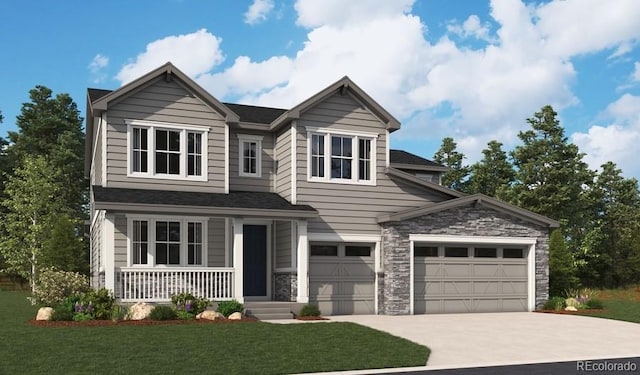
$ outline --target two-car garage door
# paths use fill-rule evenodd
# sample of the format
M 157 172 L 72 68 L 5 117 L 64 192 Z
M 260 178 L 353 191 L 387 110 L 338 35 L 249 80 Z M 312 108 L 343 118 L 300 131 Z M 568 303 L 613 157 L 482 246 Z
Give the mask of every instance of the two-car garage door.
M 528 311 L 528 267 L 527 256 L 528 250 L 526 246 L 498 246 L 483 244 L 477 245 L 425 243 L 415 242 L 414 247 L 414 313 L 448 313 L 481 312 Z

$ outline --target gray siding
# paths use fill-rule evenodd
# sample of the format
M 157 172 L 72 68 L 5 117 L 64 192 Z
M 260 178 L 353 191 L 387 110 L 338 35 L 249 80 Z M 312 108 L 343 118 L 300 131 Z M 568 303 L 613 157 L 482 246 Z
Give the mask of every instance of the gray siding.
M 96 148 L 93 152 L 93 158 L 94 164 L 92 165 L 91 172 L 90 180 L 92 185 L 102 185 L 102 147 L 103 147 L 101 138 L 102 136 L 102 127 L 99 127 L 94 133 L 94 141 L 97 140 L 96 144 Z M 97 117 L 93 123 L 98 124 L 100 120 Z
M 207 266 L 212 267 L 225 267 L 225 219 L 210 219 L 208 222 L 208 243 Z
M 291 201 L 291 169 L 292 165 L 291 160 L 291 128 L 286 127 L 279 131 L 276 137 L 275 153 L 278 164 L 275 179 L 275 192 L 279 194 L 287 200 Z
M 275 221 L 275 268 L 287 268 L 291 267 L 291 252 L 292 248 L 291 243 L 292 225 L 292 221 Z
M 259 132 L 231 129 L 229 136 L 229 184 L 230 190 L 245 191 L 254 191 L 273 192 L 274 164 L 274 154 L 273 135 L 266 132 Z M 262 142 L 261 159 L 261 177 L 243 177 L 239 176 L 240 165 L 239 152 L 239 143 L 238 134 L 253 135 L 263 136 Z
M 310 220 L 308 229 L 310 233 L 332 232 L 380 235 L 380 228 L 375 218 L 384 213 L 396 212 L 410 208 L 422 206 L 431 202 L 438 202 L 446 199 L 438 193 L 391 179 L 384 173 L 387 137 L 383 123 L 363 106 L 349 96 L 334 95 L 302 115 L 299 124 L 297 136 L 297 204 L 310 204 L 319 212 L 319 218 Z M 307 182 L 307 126 L 373 133 L 378 133 L 376 144 L 376 186 L 317 182 Z
M 149 189 L 170 189 L 194 191 L 224 192 L 224 130 L 226 126 L 222 117 L 213 111 L 200 100 L 174 81 L 169 83 L 159 79 L 110 107 L 107 114 L 107 182 L 109 187 L 123 187 Z M 208 181 L 185 181 L 162 179 L 136 178 L 127 177 L 127 127 L 124 119 L 133 119 L 164 122 L 189 125 L 207 125 L 211 127 L 208 136 Z
M 127 267 L 127 220 L 125 214 L 115 214 L 115 228 L 114 239 L 115 253 L 114 260 L 116 268 L 121 267 Z
M 101 242 L 102 227 L 103 221 L 102 211 L 97 211 L 93 214 L 98 216 L 90 230 L 91 232 L 90 239 L 91 263 L 90 267 L 91 279 L 91 283 L 92 287 L 96 288 L 100 288 L 99 281 L 99 272 L 101 264 L 101 254 L 102 256 L 101 247 L 102 243 Z

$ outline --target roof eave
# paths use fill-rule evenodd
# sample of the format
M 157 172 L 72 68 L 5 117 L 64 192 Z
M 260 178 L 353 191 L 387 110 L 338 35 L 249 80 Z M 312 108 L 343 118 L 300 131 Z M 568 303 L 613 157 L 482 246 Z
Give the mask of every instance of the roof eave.
M 388 167 L 390 168 L 385 168 L 385 173 L 388 175 L 400 178 L 406 181 L 422 187 L 430 189 L 450 196 L 456 198 L 466 196 L 466 194 L 457 191 L 428 181 L 423 180 L 412 175 L 392 167 Z
M 444 166 L 432 166 L 412 164 L 396 163 L 390 163 L 391 168 L 401 169 L 405 169 L 425 171 L 441 172 L 445 172 L 449 170 L 450 169 Z

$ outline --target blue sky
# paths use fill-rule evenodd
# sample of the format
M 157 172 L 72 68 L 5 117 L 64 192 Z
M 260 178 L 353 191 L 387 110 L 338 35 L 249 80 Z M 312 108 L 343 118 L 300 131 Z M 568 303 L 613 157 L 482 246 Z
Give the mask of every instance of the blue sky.
M 6 120 L 0 126 L 0 137 L 15 129 L 15 119 L 31 88 L 39 84 L 72 96 L 84 114 L 87 87 L 114 89 L 169 60 L 221 100 L 286 108 L 296 104 L 347 74 L 401 121 L 404 127 L 392 137 L 392 145 L 430 158 L 446 135 L 454 138 L 470 163 L 478 160 L 488 140 L 498 139 L 508 150 L 518 144 L 517 132 L 528 127 L 525 120 L 547 103 L 555 107 L 570 139 L 578 145 L 593 169 L 609 159 L 617 163 L 628 176 L 640 177 L 640 163 L 635 162 L 640 133 L 640 0 L 562 0 L 526 3 L 519 0 L 348 0 L 261 0 L 231 1 L 159 0 L 155 1 L 59 2 L 32 1 L 0 2 L 2 44 L 0 106 Z

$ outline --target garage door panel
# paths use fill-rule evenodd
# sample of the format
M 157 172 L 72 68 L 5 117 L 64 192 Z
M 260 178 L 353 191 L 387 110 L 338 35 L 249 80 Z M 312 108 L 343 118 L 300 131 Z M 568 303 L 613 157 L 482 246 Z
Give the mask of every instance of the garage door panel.
M 471 282 L 443 282 L 444 289 L 443 291 L 445 295 L 466 295 L 470 294 L 472 285 L 471 286 Z
M 477 281 L 473 283 L 473 294 L 479 295 L 494 294 L 498 294 L 500 283 L 496 281 Z
M 485 276 L 492 277 L 498 275 L 500 272 L 500 266 L 496 263 L 492 264 L 475 264 L 473 267 L 473 275 L 476 276 Z
M 442 276 L 449 277 L 467 276 L 469 273 L 470 265 L 466 264 L 443 264 Z
M 527 309 L 527 303 L 526 299 L 519 298 L 515 298 L 513 299 L 503 299 L 502 302 L 502 307 L 503 311 L 512 312 L 522 311 Z
M 526 264 L 522 264 L 518 265 L 509 264 L 507 265 L 503 265 L 502 268 L 502 274 L 505 276 L 515 276 L 517 277 L 526 274 L 527 269 L 527 265 Z
M 520 294 L 527 293 L 527 282 L 521 281 L 517 282 L 513 281 L 515 282 L 503 282 L 502 285 L 502 290 L 504 294 Z

